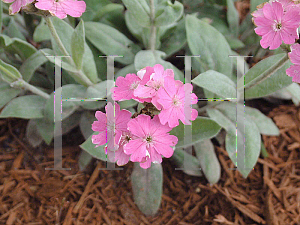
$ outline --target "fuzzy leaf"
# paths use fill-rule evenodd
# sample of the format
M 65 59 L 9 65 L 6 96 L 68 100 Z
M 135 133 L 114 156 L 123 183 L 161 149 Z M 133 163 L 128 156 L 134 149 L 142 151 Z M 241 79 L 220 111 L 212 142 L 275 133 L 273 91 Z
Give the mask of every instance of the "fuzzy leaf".
M 85 24 L 86 36 L 89 41 L 98 49 L 102 52 L 107 55 L 111 55 L 124 56 L 122 57 L 116 57 L 114 60 L 124 64 L 129 64 L 133 63 L 134 58 L 134 54 L 131 49 L 136 45 L 123 34 L 114 28 L 104 24 L 96 22 L 86 22 Z
M 180 148 L 193 145 L 194 144 L 201 141 L 215 137 L 219 132 L 221 128 L 216 122 L 206 117 L 199 117 L 194 121 L 192 121 L 192 142 L 187 145 L 184 144 L 184 127 L 185 125 L 180 122 L 179 126 L 178 126 L 174 128 L 170 131 L 170 134 L 174 135 L 178 138 L 178 142 L 176 146 L 174 147 L 179 148 Z
M 27 96 L 22 96 L 14 99 L 8 104 L 5 106 L 0 115 L 0 118 L 6 118 L 11 117 L 28 119 L 37 118 L 42 118 L 43 116 L 43 112 L 45 105 L 46 100 L 43 98 L 39 96 L 33 95 L 25 95 Z
M 214 184 L 218 182 L 220 178 L 221 174 L 221 167 L 215 152 L 212 142 L 208 139 L 201 142 L 195 143 L 194 148 L 202 170 L 205 176 L 209 182 L 210 184 Z
M 200 164 L 198 159 L 192 155 L 181 149 L 175 149 L 174 153 L 171 158 L 176 164 L 179 168 L 182 168 L 185 173 L 192 176 L 199 176 L 197 177 L 203 176 L 202 172 L 201 171 Z M 188 166 L 187 164 L 185 169 L 184 166 L 184 161 L 185 159 L 187 163 L 188 161 Z
M 85 33 L 83 20 L 81 20 L 75 29 L 72 35 L 71 40 L 71 55 L 73 59 L 76 66 L 77 70 L 81 70 L 82 69 L 83 61 L 83 57 L 85 50 Z
M 21 91 L 22 90 L 15 89 L 10 87 L 10 85 L 5 83 L 1 83 L 0 86 L 0 97 L 1 95 L 0 102 L 0 109 L 5 105 L 11 100 L 17 96 Z
M 192 80 L 192 83 L 196 84 L 198 86 L 206 89 L 216 94 L 225 98 L 237 98 L 236 94 L 237 92 L 235 83 L 225 75 L 216 71 L 210 70 L 200 74 Z
M 126 7 L 130 12 L 133 16 L 138 24 L 144 27 L 150 27 L 151 23 L 150 18 L 150 10 L 149 5 L 148 5 L 146 0 L 122 0 L 122 1 Z
M 198 19 L 194 16 L 190 15 L 186 15 L 186 23 L 187 39 L 189 47 L 193 55 L 200 55 L 200 58 L 195 58 L 200 62 L 203 72 L 204 72 L 210 69 L 224 74 L 230 78 L 230 79 L 234 80 L 232 73 L 232 63 L 229 57 L 231 54 L 231 50 L 224 36 L 217 30 L 213 27 L 207 23 L 203 21 Z
M 150 168 L 144 169 L 140 167 L 139 163 L 135 163 L 133 171 L 131 176 L 131 180 L 134 200 L 139 209 L 147 216 L 155 215 L 158 210 L 160 206 L 162 194 L 163 181 L 162 166 L 160 163 L 156 164 L 152 164 Z
M 107 161 L 107 155 L 105 153 L 105 148 L 104 150 L 105 145 L 99 146 L 100 147 L 95 147 L 96 145 L 92 143 L 92 134 L 84 143 L 80 145 L 80 147 L 94 157 L 98 159 L 103 161 Z M 98 132 L 94 132 L 93 135 L 99 134 L 98 133 Z
M 20 73 L 22 74 L 23 78 L 26 82 L 29 82 L 34 74 L 35 71 L 42 65 L 48 61 L 48 60 L 41 51 L 38 51 L 32 55 L 28 58 L 26 60 L 22 65 L 20 68 Z

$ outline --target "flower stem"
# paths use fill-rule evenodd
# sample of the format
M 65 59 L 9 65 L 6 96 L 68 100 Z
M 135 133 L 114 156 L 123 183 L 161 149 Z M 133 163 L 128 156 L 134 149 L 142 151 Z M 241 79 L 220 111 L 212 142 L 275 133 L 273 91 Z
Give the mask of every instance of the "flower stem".
M 32 92 L 33 93 L 42 97 L 46 99 L 49 99 L 50 97 L 50 95 L 46 93 L 32 85 L 28 83 L 22 79 L 18 79 L 18 80 L 10 84 L 11 87 L 16 88 L 22 88 Z
M 289 60 L 288 55 L 287 53 L 277 64 L 269 68 L 269 69 L 262 73 L 262 75 L 257 77 L 247 84 L 241 89 L 240 87 L 239 90 L 240 91 L 242 91 L 247 90 L 259 84 L 271 76 L 277 71 Z
M 151 28 L 150 45 L 150 50 L 154 53 L 156 46 L 156 37 L 157 29 L 155 25 L 154 26 L 155 18 L 155 7 L 154 0 L 150 0 L 150 12 Z
M 52 22 L 50 17 L 46 16 L 44 18 L 49 29 L 54 39 L 64 56 L 69 56 L 69 54 L 63 44 Z M 71 60 L 70 58 L 69 60 Z
M 44 18 L 49 29 L 52 35 L 60 50 L 64 56 L 70 56 L 68 52 L 62 42 L 49 16 L 44 16 Z M 75 73 L 77 76 L 77 77 L 81 82 L 81 84 L 88 87 L 94 85 L 86 75 L 80 70 L 79 70 Z M 75 68 L 76 68 L 75 64 L 72 58 L 71 57 L 67 57 L 69 64 Z

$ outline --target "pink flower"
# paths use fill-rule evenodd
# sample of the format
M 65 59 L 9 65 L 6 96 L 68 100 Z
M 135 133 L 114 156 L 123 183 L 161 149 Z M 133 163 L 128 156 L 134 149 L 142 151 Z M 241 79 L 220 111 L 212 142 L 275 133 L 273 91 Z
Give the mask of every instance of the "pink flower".
M 293 44 L 297 38 L 299 38 L 297 30 L 299 26 L 300 22 L 300 17 L 299 10 L 297 10 L 292 7 L 288 7 L 286 12 L 284 12 L 283 5 L 278 2 L 272 2 L 264 4 L 263 8 L 256 13 L 254 13 L 255 17 L 254 22 L 257 27 L 255 30 L 256 34 L 262 36 L 260 43 L 263 48 L 270 46 L 270 49 L 276 49 L 282 44 L 282 40 L 286 44 Z
M 291 46 L 291 50 L 293 50 L 288 54 L 291 61 L 291 62 L 295 64 L 296 65 L 291 65 L 286 71 L 287 75 L 294 78 L 291 81 L 300 83 L 300 44 L 295 44 Z
M 156 106 L 157 109 L 161 109 L 161 107 L 156 98 L 154 99 L 153 99 L 156 95 L 158 90 L 164 85 L 164 78 L 167 76 L 174 78 L 174 74 L 173 70 L 169 69 L 168 68 L 165 72 L 163 66 L 159 64 L 157 64 L 152 68 L 154 69 L 148 67 L 149 70 L 150 68 L 153 72 L 150 77 L 150 80 L 144 85 L 139 85 L 134 91 L 134 96 L 141 98 L 152 98 L 152 101 L 151 101 L 155 107 Z
M 300 83 L 300 65 L 291 65 L 286 71 L 286 72 L 288 76 L 293 77 L 292 81 L 295 82 Z
M 175 146 L 178 141 L 177 137 L 168 133 L 172 129 L 166 125 L 162 125 L 159 120 L 158 116 L 154 116 L 152 120 L 150 116 L 142 114 L 128 122 L 128 129 L 132 134 L 132 139 L 128 143 L 124 145 L 124 152 L 130 156 L 130 160 L 134 162 L 140 162 L 140 166 L 145 169 L 151 167 L 151 162 L 158 163 L 162 163 L 162 156 L 168 158 L 172 156 L 174 152 L 173 148 L 170 146 Z
M 67 14 L 73 17 L 79 17 L 84 13 L 86 9 L 86 5 L 84 1 L 70 0 L 37 0 L 37 3 L 35 3 L 36 8 L 43 10 L 49 10 L 49 11 L 52 15 L 56 16 L 61 19 L 66 18 Z
M 106 110 L 106 114 L 98 110 L 95 115 L 98 121 L 93 122 L 92 127 L 92 131 L 97 131 L 100 133 L 92 136 L 92 143 L 97 145 L 96 147 L 103 145 L 106 143 L 108 143 L 107 149 L 113 151 L 118 148 L 119 141 L 121 137 L 122 131 L 127 131 L 127 124 L 131 118 L 131 113 L 126 110 L 120 110 L 120 106 L 115 103 L 115 114 L 113 105 L 109 102 L 105 108 Z
M 14 3 L 10 5 L 9 10 L 9 14 L 12 15 L 13 15 L 19 12 L 21 8 L 33 2 L 35 0 L 1 0 L 6 3 L 12 3 L 12 2 Z
M 151 70 L 146 72 L 146 69 L 138 72 L 138 76 L 134 74 L 127 74 L 125 78 L 123 77 L 118 77 L 116 81 L 116 86 L 118 87 L 113 87 L 111 91 L 112 93 L 113 91 L 113 99 L 116 101 L 120 101 L 134 99 L 140 102 L 142 102 L 146 101 L 150 102 L 150 99 L 141 99 L 137 97 L 134 96 L 134 90 L 140 85 L 144 85 L 149 79 L 151 74 Z
M 164 87 L 159 90 L 157 95 L 158 101 L 162 106 L 163 108 L 159 115 L 158 114 L 160 121 L 164 126 L 167 122 L 171 128 L 175 127 L 179 125 L 179 118 L 185 125 L 191 125 L 190 120 L 194 120 L 197 118 L 198 114 L 197 110 L 193 109 L 188 105 L 185 105 L 185 99 L 193 104 L 197 104 L 197 96 L 193 93 L 191 93 L 193 86 L 190 84 L 184 84 L 184 85 L 180 82 L 174 80 L 174 78 L 166 77 L 164 83 Z
M 297 64 L 299 64 L 300 66 L 300 44 L 295 44 L 291 46 L 291 52 L 288 54 L 290 59 L 292 63 Z
M 117 162 L 118 167 L 119 166 L 122 166 L 128 163 L 130 158 L 130 155 L 125 154 L 124 149 L 124 145 L 128 143 L 132 138 L 132 134 L 128 131 L 123 131 L 119 143 L 119 147 L 115 152 L 113 151 L 107 151 L 107 153 L 108 157 L 111 162 Z

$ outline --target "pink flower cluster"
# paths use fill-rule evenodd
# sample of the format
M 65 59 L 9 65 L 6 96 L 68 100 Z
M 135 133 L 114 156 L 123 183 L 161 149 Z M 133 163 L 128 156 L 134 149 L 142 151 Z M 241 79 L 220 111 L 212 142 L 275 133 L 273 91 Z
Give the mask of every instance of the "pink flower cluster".
M 263 6 L 253 13 L 253 21 L 257 28 L 255 28 L 255 33 L 262 37 L 260 43 L 263 48 L 270 47 L 271 50 L 279 47 L 283 42 L 286 44 L 291 44 L 295 43 L 295 39 L 299 38 L 298 32 L 298 28 L 300 24 L 300 7 L 291 0 L 277 0 L 275 1 L 271 0 L 270 2 L 266 2 Z
M 174 151 L 173 148 L 178 142 L 177 137 L 169 134 L 172 129 L 179 125 L 179 119 L 185 124 L 191 125 L 190 120 L 195 120 L 198 115 L 197 110 L 191 108 L 191 104 L 197 104 L 197 96 L 192 91 L 193 88 L 191 84 L 184 84 L 180 81 L 174 79 L 174 74 L 172 70 L 164 70 L 163 66 L 158 64 L 153 67 L 147 67 L 137 72 L 137 75 L 133 74 L 127 74 L 126 77 L 118 77 L 116 81 L 117 87 L 112 88 L 113 98 L 116 101 L 120 101 L 133 99 L 139 102 L 152 105 L 159 114 L 157 115 L 146 115 L 141 112 L 134 114 L 138 116 L 132 116 L 130 112 L 126 110 L 120 110 L 120 107 L 116 102 L 114 107 L 110 102 L 106 107 L 106 114 L 97 110 L 96 115 L 97 120 L 92 125 L 92 130 L 100 133 L 92 136 L 92 143 L 98 146 L 106 144 L 106 152 L 110 161 L 115 162 L 120 166 L 126 164 L 130 161 L 135 162 L 139 162 L 141 167 L 145 169 L 150 167 L 152 163 L 162 163 L 162 156 L 168 158 L 172 156 Z
M 35 3 L 35 7 L 42 10 L 48 10 L 52 15 L 56 16 L 61 19 L 66 18 L 67 14 L 73 17 L 80 17 L 82 14 L 86 9 L 86 5 L 84 1 L 70 0 L 36 0 L 37 2 Z M 29 4 L 33 3 L 35 0 L 2 0 L 3 2 L 8 3 L 12 3 L 9 9 L 11 15 L 12 14 L 13 15 L 19 12 L 21 8 L 25 7 Z
M 293 82 L 300 82 L 300 63 L 299 44 L 295 44 L 297 38 L 299 39 L 298 27 L 300 26 L 300 5 L 297 1 L 289 0 L 270 0 L 270 1 L 258 6 L 258 10 L 252 13 L 253 17 L 253 21 L 256 26 L 255 33 L 262 37 L 260 43 L 263 48 L 268 48 L 272 50 L 277 48 L 283 43 L 291 45 L 292 52 L 288 54 L 290 58 L 295 65 L 293 65 L 288 69 L 286 71 L 287 75 L 293 77 Z
M 291 50 L 293 50 L 289 53 L 289 57 L 292 63 L 294 63 L 294 65 L 291 65 L 286 71 L 287 75 L 294 78 L 293 79 L 292 81 L 295 82 L 300 83 L 300 44 L 295 44 L 291 46 Z

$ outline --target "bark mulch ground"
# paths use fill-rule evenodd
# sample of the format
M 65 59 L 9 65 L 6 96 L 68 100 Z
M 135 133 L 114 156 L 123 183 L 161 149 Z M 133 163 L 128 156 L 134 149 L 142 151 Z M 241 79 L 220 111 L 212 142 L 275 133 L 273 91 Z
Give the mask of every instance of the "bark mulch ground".
M 78 146 L 70 144 L 63 148 L 63 166 L 72 170 L 58 171 L 44 170 L 48 167 L 53 167 L 53 151 L 50 147 L 33 149 L 25 142 L 24 135 L 26 121 L 20 120 L 0 120 L 0 224 L 12 225 L 17 224 L 35 225 L 44 224 L 83 225 L 92 224 L 126 224 L 130 225 L 139 224 L 179 224 L 183 225 L 192 224 L 221 224 L 230 225 L 270 224 L 281 225 L 300 224 L 300 108 L 293 106 L 280 106 L 268 114 L 276 123 L 280 129 L 280 137 L 262 136 L 269 156 L 265 158 L 261 157 L 247 179 L 242 178 L 240 174 L 235 170 L 224 148 L 215 147 L 222 166 L 222 177 L 217 185 L 210 186 L 205 178 L 192 177 L 175 170 L 171 160 L 164 160 L 163 164 L 164 172 L 164 185 L 161 208 L 155 217 L 146 217 L 139 211 L 134 203 L 131 190 L 130 177 L 133 165 L 129 164 L 120 171 L 109 171 L 97 170 L 106 167 L 104 163 L 95 161 L 86 171 L 79 171 L 77 161 L 80 150 Z M 72 134 L 67 136 L 72 140 Z

